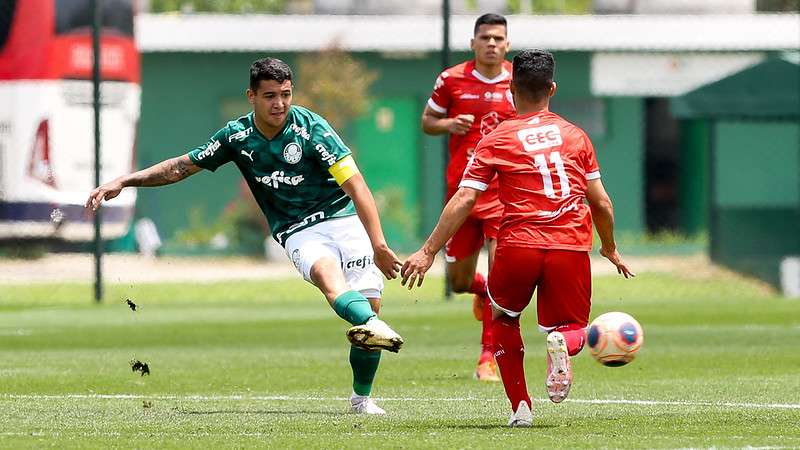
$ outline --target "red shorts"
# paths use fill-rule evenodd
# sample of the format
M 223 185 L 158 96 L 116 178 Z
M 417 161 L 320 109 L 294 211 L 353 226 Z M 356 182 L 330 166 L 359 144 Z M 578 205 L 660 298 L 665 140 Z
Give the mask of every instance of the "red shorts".
M 446 258 L 448 262 L 463 259 L 472 255 L 478 251 L 483 247 L 485 239 L 497 239 L 500 220 L 500 215 L 495 215 L 491 217 L 478 218 L 475 214 L 470 214 L 461 226 L 446 244 Z
M 474 254 L 482 248 L 486 239 L 497 239 L 500 222 L 504 208 L 497 197 L 497 189 L 482 193 L 475 207 L 462 225 L 446 244 L 446 260 L 450 262 L 466 258 Z M 447 195 L 448 200 L 456 193 L 457 188 L 449 188 Z
M 538 323 L 542 331 L 548 331 L 560 325 L 575 324 L 584 327 L 588 324 L 591 302 L 591 276 L 589 252 L 565 250 L 529 248 L 504 246 L 497 248 L 493 266 L 488 277 L 488 295 L 495 306 L 512 316 L 517 316 L 527 307 L 537 287 L 537 311 Z

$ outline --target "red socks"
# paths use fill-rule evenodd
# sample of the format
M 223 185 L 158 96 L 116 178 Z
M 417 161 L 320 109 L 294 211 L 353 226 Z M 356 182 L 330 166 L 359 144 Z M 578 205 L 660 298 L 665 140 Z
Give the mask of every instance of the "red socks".
M 495 359 L 499 368 L 506 393 L 512 405 L 512 409 L 517 407 L 520 401 L 524 401 L 531 407 L 531 401 L 527 390 L 524 371 L 524 347 L 520 331 L 519 317 L 502 316 L 493 320 L 491 326 Z M 585 341 L 585 327 L 575 324 L 568 324 L 557 327 L 555 331 L 561 332 L 565 338 L 569 355 L 574 356 L 583 348 Z M 485 316 L 492 313 L 484 312 Z
M 560 331 L 565 339 L 567 346 L 569 355 L 574 356 L 580 352 L 584 345 L 585 341 L 585 327 L 574 324 L 568 324 L 557 327 L 554 331 Z
M 482 297 L 486 297 L 487 295 L 486 279 L 481 273 L 476 272 L 472 283 L 469 292 L 478 295 Z
M 482 330 L 481 342 L 482 348 L 482 353 L 493 353 L 492 320 L 492 310 L 491 303 L 487 297 L 482 297 L 483 303 Z
M 488 297 L 485 277 L 481 274 L 476 272 L 472 283 L 470 287 L 470 292 L 479 296 L 483 303 L 482 308 L 482 332 L 481 341 L 482 351 L 479 364 L 484 362 L 490 358 L 493 351 L 492 338 L 492 328 L 491 323 L 492 311 L 491 304 Z
M 524 401 L 531 407 L 531 401 L 527 391 L 523 365 L 524 353 L 524 346 L 520 332 L 519 318 L 504 315 L 492 321 L 492 329 L 494 340 L 494 356 L 499 368 L 506 393 L 512 405 L 512 409 L 517 407 L 520 401 Z

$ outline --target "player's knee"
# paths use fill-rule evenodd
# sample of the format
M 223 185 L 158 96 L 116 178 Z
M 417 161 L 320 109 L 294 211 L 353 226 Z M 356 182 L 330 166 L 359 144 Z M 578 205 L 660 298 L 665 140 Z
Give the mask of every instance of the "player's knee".
M 451 288 L 455 293 L 469 293 L 472 284 L 472 280 L 465 277 L 457 276 L 450 276 L 449 280 Z
M 322 258 L 313 264 L 310 270 L 310 278 L 313 283 L 327 299 L 329 303 L 332 303 L 338 295 L 347 290 L 347 286 L 340 268 L 335 261 L 328 258 Z
M 509 317 L 505 312 L 499 309 L 496 305 L 492 304 L 491 303 L 492 319 L 493 321 L 499 319 L 503 317 Z
M 493 308 L 493 313 L 492 325 L 494 326 L 519 327 L 520 320 L 519 316 L 511 316 L 501 311 L 497 310 Z

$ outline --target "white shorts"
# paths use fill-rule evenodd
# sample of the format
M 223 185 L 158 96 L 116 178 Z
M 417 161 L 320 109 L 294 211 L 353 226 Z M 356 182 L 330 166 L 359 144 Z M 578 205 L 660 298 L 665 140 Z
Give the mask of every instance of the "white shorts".
M 286 254 L 306 281 L 311 282 L 310 273 L 313 264 L 323 257 L 331 257 L 340 263 L 349 288 L 358 291 L 367 298 L 380 298 L 384 286 L 382 274 L 373 262 L 373 252 L 370 240 L 359 218 L 354 215 L 340 218 L 329 219 L 293 234 L 286 240 L 285 247 Z

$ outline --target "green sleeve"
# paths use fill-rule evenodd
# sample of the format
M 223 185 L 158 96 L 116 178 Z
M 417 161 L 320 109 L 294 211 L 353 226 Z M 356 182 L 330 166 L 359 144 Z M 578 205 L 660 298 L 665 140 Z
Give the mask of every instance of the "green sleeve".
M 313 153 L 320 163 L 322 167 L 326 169 L 331 167 L 338 161 L 352 154 L 351 150 L 347 147 L 332 127 L 324 119 L 313 125 L 311 132 L 311 138 L 310 143 L 313 148 Z
M 228 125 L 218 131 L 204 144 L 197 147 L 189 152 L 188 155 L 192 162 L 196 165 L 207 170 L 214 171 L 220 166 L 232 160 L 233 156 L 232 147 L 229 140 L 230 131 Z

